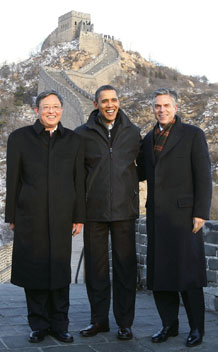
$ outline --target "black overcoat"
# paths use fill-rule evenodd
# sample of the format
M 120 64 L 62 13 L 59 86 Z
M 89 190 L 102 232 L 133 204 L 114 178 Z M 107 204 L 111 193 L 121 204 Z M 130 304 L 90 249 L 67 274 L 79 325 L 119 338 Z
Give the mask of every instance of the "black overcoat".
M 72 223 L 83 223 L 85 219 L 84 174 L 84 144 L 82 138 L 70 130 L 65 128 L 59 123 L 58 128 L 51 137 L 44 129 L 43 125 L 37 120 L 33 126 L 29 126 L 18 129 L 11 133 L 8 140 L 7 159 L 7 188 L 5 221 L 15 224 L 11 282 L 19 286 L 32 289 L 55 289 L 67 286 L 71 280 L 71 271 L 70 267 L 72 232 Z
M 86 217 L 87 221 L 95 221 L 106 222 L 136 219 L 139 215 L 139 190 L 138 181 L 135 163 L 139 150 L 140 140 L 140 129 L 132 123 L 120 108 L 118 112 L 119 123 L 114 137 L 112 142 L 97 120 L 98 110 L 94 110 L 91 114 L 87 123 L 74 130 L 85 138 L 85 157 L 86 179 Z
M 197 234 L 192 233 L 193 223 L 193 217 L 208 219 L 211 199 L 211 173 L 208 149 L 203 131 L 197 127 L 181 123 L 180 117 L 176 116 L 176 122 L 171 131 L 164 148 L 155 164 L 153 149 L 153 130 L 148 133 L 143 140 L 140 155 L 138 160 L 140 179 L 147 179 L 148 188 L 147 203 L 147 226 L 148 240 L 147 263 L 147 282 L 148 288 L 153 290 L 180 291 L 207 285 L 205 264 L 204 245 L 201 229 Z

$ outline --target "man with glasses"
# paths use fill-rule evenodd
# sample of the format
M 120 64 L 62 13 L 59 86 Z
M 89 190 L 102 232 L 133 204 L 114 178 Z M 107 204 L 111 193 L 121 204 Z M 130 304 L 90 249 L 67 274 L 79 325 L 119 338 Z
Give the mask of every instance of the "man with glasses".
M 76 235 L 81 231 L 85 216 L 84 191 L 84 150 L 82 138 L 72 131 L 63 127 L 60 121 L 63 111 L 63 99 L 55 90 L 49 90 L 42 93 L 37 97 L 35 111 L 38 117 L 34 125 L 29 126 L 18 129 L 11 133 L 8 140 L 7 159 L 7 175 L 6 222 L 10 223 L 10 227 L 14 232 L 14 239 L 11 282 L 16 285 L 24 287 L 27 303 L 29 324 L 32 330 L 28 341 L 35 343 L 42 341 L 47 334 L 51 334 L 59 340 L 65 342 L 72 342 L 73 338 L 68 331 L 69 287 L 71 280 L 71 270 L 70 266 L 72 233 Z

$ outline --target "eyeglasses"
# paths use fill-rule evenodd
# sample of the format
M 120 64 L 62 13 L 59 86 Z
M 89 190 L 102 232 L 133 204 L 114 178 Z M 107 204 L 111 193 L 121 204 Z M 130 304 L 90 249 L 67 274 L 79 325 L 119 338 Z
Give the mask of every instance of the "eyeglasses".
M 62 107 L 63 106 L 55 105 L 52 106 L 46 105 L 42 106 L 40 106 L 40 109 L 42 109 L 42 111 L 46 112 L 51 110 L 56 111 L 61 111 Z

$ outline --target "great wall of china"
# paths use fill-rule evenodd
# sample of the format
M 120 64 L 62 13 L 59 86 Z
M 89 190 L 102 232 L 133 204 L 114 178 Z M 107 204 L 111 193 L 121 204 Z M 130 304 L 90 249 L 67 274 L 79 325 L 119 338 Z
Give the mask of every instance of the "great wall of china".
M 101 85 L 110 83 L 121 72 L 120 65 L 120 57 L 118 52 L 114 45 L 114 39 L 109 37 L 94 33 L 90 15 L 79 13 L 73 11 L 60 17 L 59 20 L 58 28 L 50 34 L 43 44 L 42 49 L 62 41 L 72 41 L 76 36 L 79 40 L 79 49 L 92 53 L 96 57 L 89 64 L 78 71 L 63 71 L 47 67 L 41 68 L 38 89 L 38 93 L 47 89 L 55 89 L 64 97 L 64 113 L 62 119 L 65 126 L 72 129 L 85 122 L 93 108 L 93 95 L 96 89 Z M 208 288 L 205 289 L 206 305 L 208 309 L 218 311 L 218 222 L 207 222 L 204 230 L 208 280 Z M 146 281 L 146 249 L 147 237 L 146 230 L 145 219 L 142 215 L 137 223 L 136 235 L 138 266 L 138 277 L 139 285 L 145 287 Z M 0 249 L 0 282 L 5 282 L 10 279 L 11 257 L 12 243 L 10 243 Z M 82 236 L 78 236 L 73 240 L 72 257 L 72 281 L 74 282 L 75 277 L 83 245 L 83 241 Z M 83 263 L 78 278 L 78 282 L 84 282 Z

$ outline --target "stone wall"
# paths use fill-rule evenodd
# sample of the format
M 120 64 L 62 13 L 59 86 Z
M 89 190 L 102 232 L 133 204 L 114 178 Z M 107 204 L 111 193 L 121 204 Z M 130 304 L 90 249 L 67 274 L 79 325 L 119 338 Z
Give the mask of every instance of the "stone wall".
M 58 40 L 57 37 L 58 39 L 58 28 L 56 28 L 53 32 L 52 31 L 44 41 L 41 48 L 41 51 L 46 49 L 47 48 L 57 44 Z
M 117 59 L 115 60 L 111 63 L 104 67 L 94 74 L 82 73 L 84 72 L 78 71 L 67 71 L 66 73 L 73 82 L 87 92 L 93 95 L 98 88 L 98 87 L 105 84 L 109 84 L 111 81 L 115 76 L 119 76 L 121 71 L 120 64 L 120 57 L 118 51 L 117 54 Z M 116 50 L 115 47 L 114 50 Z
M 78 86 L 73 82 L 65 72 L 66 71 L 61 71 L 61 74 L 68 84 L 72 86 L 77 92 L 81 94 L 88 99 L 92 101 L 94 100 L 94 95 L 89 93 Z
M 12 242 L 9 243 L 1 247 L 0 248 L 0 283 L 4 282 L 8 282 L 10 279 L 11 273 L 11 269 L 12 251 Z
M 206 254 L 207 267 L 208 287 L 204 288 L 206 308 L 213 311 L 218 311 L 218 221 L 207 221 L 204 227 L 205 255 Z M 146 290 L 146 260 L 147 244 L 146 217 L 142 216 L 136 221 L 136 247 L 137 257 L 138 273 L 137 278 L 139 287 Z M 0 248 L 0 282 L 6 282 L 10 280 L 11 269 L 12 241 L 6 245 L 1 247 Z M 79 236 L 78 241 L 80 248 L 77 254 L 77 260 L 72 262 L 72 271 L 74 275 L 78 264 L 78 260 L 82 246 Z M 80 282 L 82 282 L 84 277 L 83 264 L 80 270 Z M 111 254 L 110 257 L 110 267 L 112 266 L 111 259 Z
M 212 310 L 218 311 L 218 221 L 208 221 L 205 223 L 204 230 L 205 253 L 206 257 L 207 269 L 208 287 L 204 288 L 205 296 L 205 301 L 207 309 Z M 138 285 L 143 288 L 146 288 L 146 263 L 147 241 L 146 218 L 145 216 L 141 216 L 137 221 L 136 226 L 136 248 L 137 252 L 138 274 Z
M 46 71 L 41 67 L 39 78 L 38 90 L 38 94 L 44 90 L 53 89 L 57 90 L 60 93 L 64 100 L 64 111 L 62 116 L 62 120 L 65 127 L 73 129 L 80 125 L 84 122 L 83 112 L 82 110 L 81 103 L 76 95 L 75 95 L 67 88 L 63 85 L 57 81 L 48 73 L 52 71 L 51 68 Z
M 63 15 L 58 18 L 58 26 L 44 41 L 41 50 L 43 50 L 53 45 L 64 42 L 69 42 L 79 37 L 81 32 L 92 32 L 93 30 L 93 24 L 91 24 L 91 18 L 90 14 L 83 13 L 74 11 L 72 11 Z
M 79 49 L 82 50 L 86 51 L 96 56 L 101 55 L 99 54 L 103 51 L 104 45 L 103 39 L 101 34 L 94 33 L 81 31 L 80 33 L 79 40 Z

